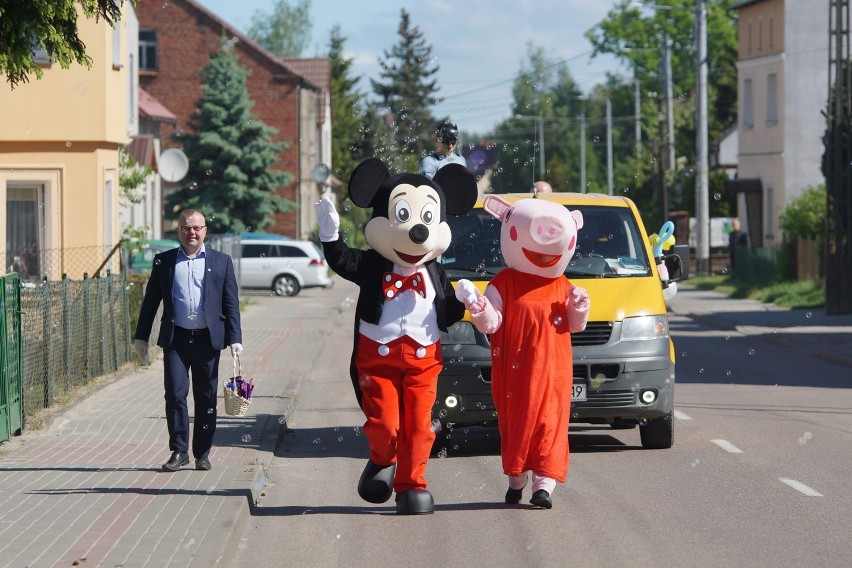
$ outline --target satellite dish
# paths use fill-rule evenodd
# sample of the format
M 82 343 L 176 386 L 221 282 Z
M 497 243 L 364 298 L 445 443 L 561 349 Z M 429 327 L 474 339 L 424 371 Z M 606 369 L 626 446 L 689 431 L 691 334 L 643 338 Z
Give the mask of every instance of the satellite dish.
M 320 183 L 324 183 L 328 178 L 330 174 L 330 170 L 328 166 L 323 163 L 318 163 L 313 169 L 311 173 L 312 178 L 315 182 Z
M 178 182 L 187 175 L 189 167 L 189 160 L 182 150 L 175 148 L 165 150 L 161 153 L 157 161 L 159 174 L 166 182 Z

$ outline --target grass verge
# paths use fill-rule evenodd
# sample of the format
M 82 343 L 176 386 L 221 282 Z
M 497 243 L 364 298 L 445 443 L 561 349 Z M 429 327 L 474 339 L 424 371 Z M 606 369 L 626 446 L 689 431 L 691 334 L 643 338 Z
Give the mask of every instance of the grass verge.
M 825 307 L 825 290 L 823 281 L 783 282 L 760 283 L 743 281 L 731 275 L 715 275 L 690 277 L 684 284 L 705 290 L 711 290 L 735 298 L 747 298 L 784 307 L 795 308 L 814 308 Z

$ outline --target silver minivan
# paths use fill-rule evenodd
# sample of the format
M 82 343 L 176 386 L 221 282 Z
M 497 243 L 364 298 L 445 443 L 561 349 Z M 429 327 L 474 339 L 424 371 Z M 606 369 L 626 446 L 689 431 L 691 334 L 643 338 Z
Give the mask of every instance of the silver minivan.
M 240 242 L 240 258 L 238 268 L 240 287 L 247 289 L 268 289 L 280 296 L 296 296 L 302 288 L 319 287 L 330 287 L 333 282 L 330 277 L 328 267 L 320 248 L 313 242 L 305 240 L 297 240 L 270 235 L 267 239 L 263 237 L 243 238 Z

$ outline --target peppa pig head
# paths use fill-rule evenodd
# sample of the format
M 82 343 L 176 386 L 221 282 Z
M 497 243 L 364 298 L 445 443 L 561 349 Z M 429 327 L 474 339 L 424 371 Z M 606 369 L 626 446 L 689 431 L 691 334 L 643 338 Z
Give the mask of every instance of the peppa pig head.
M 544 199 L 526 198 L 510 203 L 496 194 L 486 196 L 483 206 L 485 210 L 501 222 L 501 250 L 507 266 L 521 272 L 554 279 L 562 275 L 575 251 L 577 243 L 577 233 L 583 224 L 582 214 L 578 211 L 570 211 L 561 205 Z

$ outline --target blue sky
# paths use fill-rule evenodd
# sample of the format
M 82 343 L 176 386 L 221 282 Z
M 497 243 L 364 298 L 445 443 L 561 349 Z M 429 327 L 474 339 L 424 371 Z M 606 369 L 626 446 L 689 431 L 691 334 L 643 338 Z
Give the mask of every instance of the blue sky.
M 440 68 L 437 74 L 439 96 L 446 99 L 432 110 L 436 117 L 450 116 L 462 130 L 485 134 L 499 121 L 511 116 L 512 82 L 526 60 L 528 42 L 544 49 L 548 57 L 555 61 L 566 61 L 572 75 L 584 91 L 603 81 L 607 71 L 630 75 L 609 56 L 589 57 L 591 46 L 583 34 L 604 18 L 617 0 L 469 0 L 452 2 L 448 0 L 312 0 L 312 42 L 303 57 L 326 56 L 331 27 L 338 25 L 346 39 L 347 56 L 354 58 L 352 76 L 362 76 L 361 92 L 371 94 L 369 78 L 378 79 L 378 60 L 398 42 L 397 29 L 403 7 L 410 13 L 412 25 L 418 27 L 432 48 L 432 55 Z M 241 31 L 247 30 L 255 11 L 271 11 L 272 0 L 196 0 L 202 5 Z

